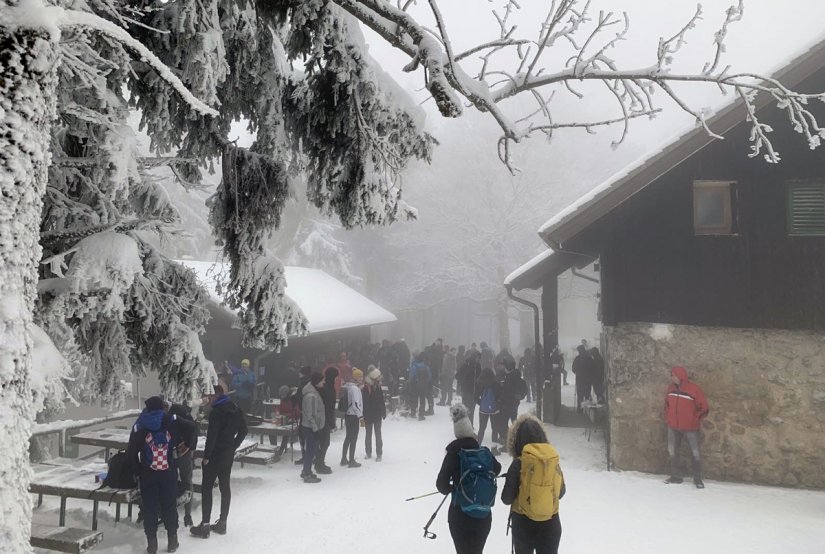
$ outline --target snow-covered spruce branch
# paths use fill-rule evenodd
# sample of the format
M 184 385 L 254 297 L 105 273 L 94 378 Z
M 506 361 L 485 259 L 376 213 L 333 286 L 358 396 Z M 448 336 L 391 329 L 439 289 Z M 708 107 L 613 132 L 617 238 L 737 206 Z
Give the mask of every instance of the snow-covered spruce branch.
M 137 162 L 142 169 L 151 169 L 164 166 L 168 166 L 191 165 L 198 164 L 199 160 L 192 158 L 183 158 L 171 156 L 152 156 L 138 158 Z M 79 168 L 98 167 L 102 163 L 101 159 L 94 157 L 53 157 L 52 164 L 56 166 L 70 168 Z

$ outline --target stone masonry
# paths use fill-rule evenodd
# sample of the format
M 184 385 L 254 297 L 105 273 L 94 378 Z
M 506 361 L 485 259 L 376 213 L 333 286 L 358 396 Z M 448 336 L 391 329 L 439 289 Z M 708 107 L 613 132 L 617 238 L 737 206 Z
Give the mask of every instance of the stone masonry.
M 825 488 L 825 335 L 801 331 L 717 328 L 641 323 L 624 323 L 605 328 L 610 418 L 610 443 L 612 464 L 618 469 L 667 473 L 666 430 L 662 410 L 671 367 L 682 364 L 692 379 L 704 389 L 711 411 L 703 426 L 701 447 L 706 478 L 791 487 Z M 683 468 L 689 476 L 690 456 L 687 445 L 682 445 Z

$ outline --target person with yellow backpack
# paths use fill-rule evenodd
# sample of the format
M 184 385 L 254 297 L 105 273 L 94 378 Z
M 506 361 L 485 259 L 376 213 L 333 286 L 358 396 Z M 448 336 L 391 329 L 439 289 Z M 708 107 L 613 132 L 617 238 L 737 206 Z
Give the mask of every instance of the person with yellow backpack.
M 516 554 L 557 554 L 562 530 L 559 514 L 559 501 L 564 495 L 566 489 L 557 451 L 549 442 L 541 422 L 533 415 L 523 414 L 512 424 L 508 434 L 508 447 L 513 460 L 507 472 L 501 498 L 503 503 L 511 506 L 510 523 L 512 530 L 513 549 Z

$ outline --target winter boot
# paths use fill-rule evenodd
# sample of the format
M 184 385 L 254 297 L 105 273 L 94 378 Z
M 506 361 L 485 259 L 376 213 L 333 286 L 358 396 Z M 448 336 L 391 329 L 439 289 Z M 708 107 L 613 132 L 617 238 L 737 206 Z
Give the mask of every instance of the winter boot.
M 348 468 L 358 468 L 362 466 L 363 465 L 359 463 L 353 459 L 354 460 L 350 460 L 347 465 Z
M 177 532 L 167 532 L 167 552 L 171 553 L 176 552 L 179 546 L 178 538 L 177 535 Z
M 705 486 L 702 479 L 700 478 L 695 478 L 694 481 L 695 487 L 698 489 L 703 489 L 706 487 Z
M 382 461 L 382 457 L 383 456 L 379 455 L 376 458 L 377 463 Z
M 294 464 L 297 465 L 302 465 L 303 463 L 303 457 L 300 458 L 294 461 Z
M 425 416 L 426 415 L 422 414 L 418 416 L 418 420 L 421 421 L 425 420 Z
M 315 465 L 315 471 L 319 474 L 330 474 L 332 473 L 332 469 L 328 466 L 324 465 Z
M 210 527 L 208 523 L 201 523 L 200 525 L 196 526 L 190 528 L 190 532 L 193 536 L 205 539 L 209 538 L 210 534 Z
M 683 478 L 674 476 L 672 476 L 665 480 L 666 485 L 667 484 L 679 484 L 683 483 Z
M 226 520 L 220 519 L 210 526 L 210 530 L 220 535 L 225 535 L 227 532 L 226 524 Z
M 146 549 L 147 554 L 157 554 L 158 550 L 158 543 L 157 536 L 147 536 L 147 551 Z
M 301 475 L 302 479 L 305 483 L 316 483 L 321 482 L 321 479 L 316 476 L 315 474 L 310 473 L 308 474 L 303 474 Z
M 365 459 L 370 459 L 372 455 L 369 452 L 365 454 Z

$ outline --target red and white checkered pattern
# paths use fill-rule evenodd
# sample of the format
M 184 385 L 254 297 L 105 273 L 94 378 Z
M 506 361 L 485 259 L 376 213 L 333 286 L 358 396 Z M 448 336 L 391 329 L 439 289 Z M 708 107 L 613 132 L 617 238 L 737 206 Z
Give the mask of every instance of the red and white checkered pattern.
M 147 433 L 145 440 L 151 451 L 152 456 L 152 460 L 149 466 L 151 470 L 160 471 L 164 471 L 169 469 L 169 444 L 171 441 L 171 435 L 167 430 L 166 435 L 167 444 L 159 445 L 154 444 L 152 433 Z

